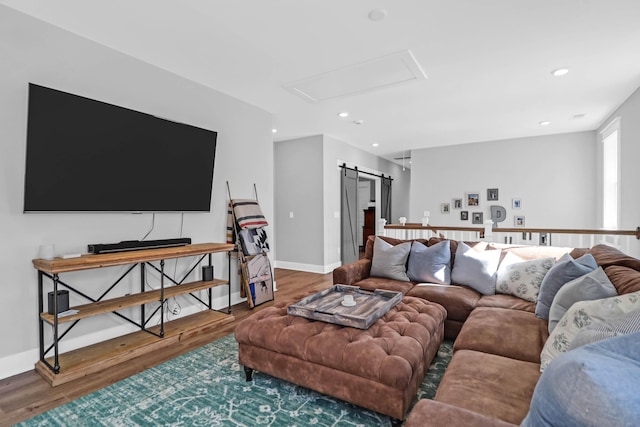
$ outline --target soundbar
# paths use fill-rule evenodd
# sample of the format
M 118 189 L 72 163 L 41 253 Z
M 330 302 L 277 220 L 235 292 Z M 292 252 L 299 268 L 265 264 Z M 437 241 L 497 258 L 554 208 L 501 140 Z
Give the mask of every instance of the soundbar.
M 103 244 L 88 244 L 88 252 L 94 254 L 117 252 L 141 250 L 145 249 L 181 246 L 191 244 L 191 238 L 173 238 L 171 239 L 165 239 L 142 241 L 137 240 L 123 241 L 117 243 Z

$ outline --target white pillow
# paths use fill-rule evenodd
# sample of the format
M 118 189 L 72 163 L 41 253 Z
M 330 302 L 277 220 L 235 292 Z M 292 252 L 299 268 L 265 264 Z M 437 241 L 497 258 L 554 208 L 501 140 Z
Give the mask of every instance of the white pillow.
M 581 330 L 596 322 L 600 321 L 628 313 L 632 311 L 640 309 L 640 291 L 632 293 L 598 300 L 576 302 L 564 315 L 550 335 L 544 346 L 541 355 L 541 364 L 540 368 L 541 372 L 545 369 L 554 358 L 563 353 L 568 351 L 574 339 Z
M 372 264 L 370 272 L 370 276 L 382 277 L 402 281 L 409 281 L 406 271 L 406 264 L 411 248 L 411 242 L 405 242 L 394 246 L 378 237 L 376 237 L 374 242 Z
M 496 273 L 500 258 L 501 250 L 488 250 L 481 252 L 476 251 L 463 242 L 459 242 L 456 252 L 453 269 L 451 275 L 451 280 L 453 284 L 465 285 L 479 292 L 484 295 L 491 295 L 495 294 L 496 280 Z
M 512 295 L 531 302 L 536 302 L 542 280 L 551 267 L 554 265 L 555 261 L 554 257 L 536 259 L 525 261 L 511 252 L 507 252 L 498 269 L 497 276 L 496 293 Z

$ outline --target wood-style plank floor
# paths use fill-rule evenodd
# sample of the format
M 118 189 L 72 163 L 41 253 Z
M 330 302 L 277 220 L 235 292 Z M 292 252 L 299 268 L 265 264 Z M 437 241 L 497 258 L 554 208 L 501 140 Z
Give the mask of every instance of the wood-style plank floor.
M 182 342 L 165 350 L 133 359 L 117 367 L 52 388 L 35 370 L 30 371 L 8 378 L 0 380 L 0 427 L 10 426 L 114 383 L 151 367 L 159 364 L 232 333 L 238 323 L 253 313 L 274 304 L 270 301 L 251 310 L 246 303 L 233 306 L 232 310 L 235 320 L 211 334 Z M 323 289 L 332 285 L 332 273 L 320 274 L 281 269 L 275 269 L 275 278 L 277 286 L 276 302 L 304 295 L 311 291 Z

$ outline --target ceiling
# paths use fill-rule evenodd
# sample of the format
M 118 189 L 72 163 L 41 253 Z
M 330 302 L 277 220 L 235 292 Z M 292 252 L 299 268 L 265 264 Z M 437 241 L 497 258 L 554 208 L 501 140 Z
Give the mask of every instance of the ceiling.
M 323 133 L 385 158 L 399 158 L 418 148 L 570 132 L 593 130 L 640 86 L 640 0 L 377 0 L 187 0 L 115 0 L 105 1 L 69 0 L 0 0 L 3 4 L 247 102 L 274 114 L 275 141 Z M 414 58 L 422 78 L 405 78 L 405 70 L 387 66 L 380 67 L 388 76 L 400 76 L 397 83 L 386 85 L 375 76 L 356 74 L 379 59 L 395 55 L 406 58 L 407 53 Z M 291 89 L 291 84 L 310 84 L 310 78 L 322 75 L 334 78 L 323 83 L 330 96 L 315 102 Z M 346 87 L 333 92 L 337 71 L 347 72 Z M 387 11 L 383 20 L 374 21 L 367 17 L 374 8 Z M 371 90 L 358 86 L 361 81 L 379 83 L 383 86 Z M 566 67 L 570 73 L 555 78 L 550 71 Z M 337 117 L 341 111 L 349 111 L 349 118 Z

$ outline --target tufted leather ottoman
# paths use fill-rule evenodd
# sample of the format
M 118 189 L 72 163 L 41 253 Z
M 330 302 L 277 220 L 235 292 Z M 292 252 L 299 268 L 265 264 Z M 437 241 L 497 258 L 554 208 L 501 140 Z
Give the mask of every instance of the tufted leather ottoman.
M 239 345 L 239 363 L 245 367 L 249 381 L 254 369 L 299 385 L 390 416 L 396 420 L 402 420 L 414 398 L 427 370 L 443 339 L 446 311 L 442 306 L 418 298 L 405 296 L 401 302 L 366 330 L 362 330 L 288 315 L 287 306 L 295 301 L 282 302 L 253 314 L 238 325 L 235 331 L 235 337 Z

